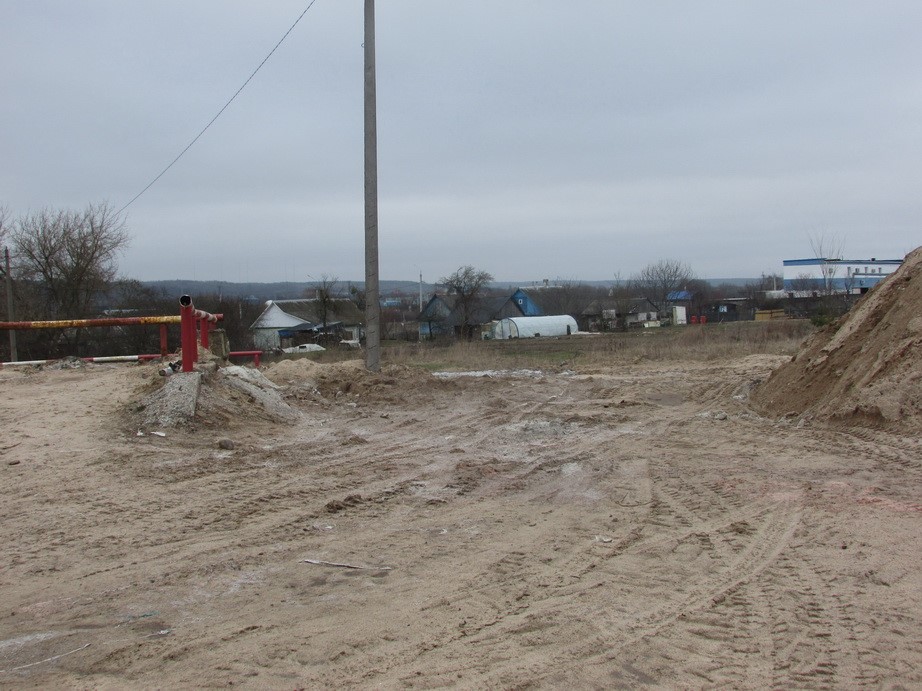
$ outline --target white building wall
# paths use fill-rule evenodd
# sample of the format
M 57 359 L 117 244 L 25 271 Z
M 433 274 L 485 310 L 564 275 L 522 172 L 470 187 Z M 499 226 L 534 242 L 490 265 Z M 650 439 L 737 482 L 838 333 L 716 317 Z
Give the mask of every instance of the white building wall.
M 808 294 L 813 292 L 858 293 L 864 292 L 886 278 L 900 266 L 902 260 L 832 260 L 816 258 L 799 260 L 784 260 L 783 267 L 784 291 Z

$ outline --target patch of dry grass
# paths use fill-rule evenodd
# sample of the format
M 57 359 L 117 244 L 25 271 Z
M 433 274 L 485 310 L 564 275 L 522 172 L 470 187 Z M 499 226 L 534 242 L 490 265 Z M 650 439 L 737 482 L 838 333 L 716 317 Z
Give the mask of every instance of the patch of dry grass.
M 473 370 L 526 368 L 537 369 L 574 369 L 614 363 L 636 363 L 647 361 L 689 360 L 708 361 L 758 354 L 794 354 L 814 328 L 807 320 L 780 320 L 768 322 L 746 322 L 666 328 L 627 332 L 555 338 L 437 343 L 388 343 L 382 350 L 382 362 L 422 367 L 429 370 Z

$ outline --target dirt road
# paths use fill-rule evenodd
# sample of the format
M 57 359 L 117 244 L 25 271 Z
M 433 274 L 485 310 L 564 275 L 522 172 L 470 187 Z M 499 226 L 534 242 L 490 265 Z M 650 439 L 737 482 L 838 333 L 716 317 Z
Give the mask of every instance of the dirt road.
M 153 367 L 89 366 L 73 370 L 0 373 L 0 471 L 3 490 L 0 577 L 0 687 L 224 687 L 576 687 L 909 687 L 922 685 L 922 444 L 916 439 L 857 429 L 850 432 L 759 417 L 746 407 L 749 389 L 781 360 L 759 355 L 723 364 L 665 364 L 541 374 L 526 372 L 440 378 L 395 367 L 375 376 L 342 366 L 330 377 L 269 369 L 298 418 L 278 424 L 247 413 L 245 401 L 189 430 L 137 430 L 126 412 L 154 382 Z

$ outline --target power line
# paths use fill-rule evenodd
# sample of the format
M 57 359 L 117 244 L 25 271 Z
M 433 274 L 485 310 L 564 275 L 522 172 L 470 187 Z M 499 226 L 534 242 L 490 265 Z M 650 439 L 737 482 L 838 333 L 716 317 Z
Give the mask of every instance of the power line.
M 311 0 L 307 6 L 285 33 L 245 81 L 217 113 L 177 156 L 152 180 L 128 202 L 118 210 L 117 214 L 120 214 L 138 199 L 178 162 L 183 155 L 194 145 L 233 102 L 285 40 L 317 0 Z

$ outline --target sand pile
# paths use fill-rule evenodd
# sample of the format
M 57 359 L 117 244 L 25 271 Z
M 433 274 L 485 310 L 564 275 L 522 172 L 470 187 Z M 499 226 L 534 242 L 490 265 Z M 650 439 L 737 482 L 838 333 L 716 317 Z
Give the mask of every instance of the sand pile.
M 342 400 L 357 402 L 394 403 L 405 400 L 407 395 L 418 395 L 422 392 L 446 386 L 426 371 L 398 365 L 384 365 L 378 373 L 368 372 L 361 360 L 352 360 L 338 363 L 322 364 L 306 359 L 284 360 L 268 366 L 265 370 L 266 377 L 277 384 L 286 387 L 293 392 L 299 390 L 312 392 L 315 396 L 329 401 Z
M 304 402 L 327 405 L 345 402 L 355 406 L 363 403 L 382 404 L 403 402 L 410 396 L 424 396 L 434 390 L 454 386 L 449 382 L 441 382 L 423 370 L 388 364 L 378 373 L 368 372 L 360 360 L 329 364 L 321 364 L 305 358 L 279 361 L 261 370 L 237 366 L 227 366 L 208 371 L 154 378 L 130 408 L 131 424 L 141 429 L 156 429 L 170 427 L 223 426 L 246 420 L 261 420 L 284 423 L 294 421 L 304 415 L 299 408 Z
M 911 432 L 922 430 L 922 280 L 922 247 L 908 254 L 900 269 L 860 300 L 851 311 L 835 323 L 812 336 L 794 359 L 777 370 L 752 394 L 752 406 L 759 411 L 773 416 L 793 415 L 847 423 L 893 428 Z
M 165 379 L 155 377 L 137 401 L 130 406 L 133 423 L 140 429 L 147 429 L 204 425 L 226 425 L 229 421 L 259 419 L 278 422 L 296 420 L 301 414 L 285 401 L 280 387 L 268 379 L 258 370 L 237 366 L 228 366 L 211 371 L 176 374 Z

